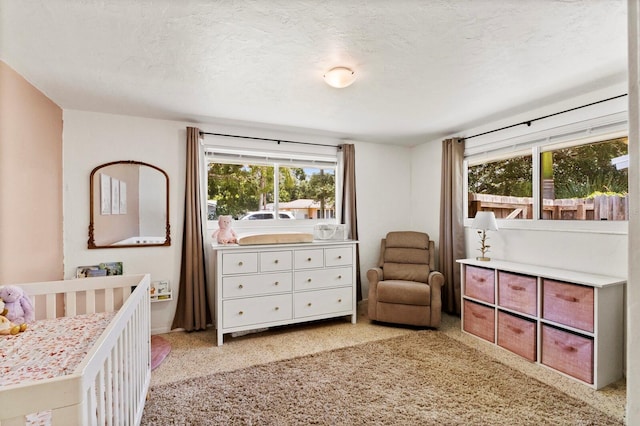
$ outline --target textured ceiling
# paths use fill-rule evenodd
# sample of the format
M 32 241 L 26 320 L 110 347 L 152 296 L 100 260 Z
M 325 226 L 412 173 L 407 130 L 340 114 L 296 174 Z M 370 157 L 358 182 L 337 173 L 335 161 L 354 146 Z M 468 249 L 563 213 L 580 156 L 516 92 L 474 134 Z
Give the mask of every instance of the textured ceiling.
M 0 58 L 63 108 L 116 113 L 207 123 L 250 123 L 306 129 L 364 141 L 412 144 L 453 133 L 525 107 L 530 108 L 572 95 L 626 81 L 626 0 L 256 0 L 250 1 L 216 0 L 0 0 Z M 321 80 L 325 70 L 338 65 L 352 67 L 357 75 L 356 83 L 345 89 L 332 89 Z

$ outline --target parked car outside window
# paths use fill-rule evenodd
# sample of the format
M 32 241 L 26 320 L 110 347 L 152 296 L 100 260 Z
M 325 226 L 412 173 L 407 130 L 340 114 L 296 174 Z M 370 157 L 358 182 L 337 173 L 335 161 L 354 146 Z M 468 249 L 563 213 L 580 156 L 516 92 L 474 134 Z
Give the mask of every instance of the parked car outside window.
M 254 220 L 271 219 L 275 219 L 275 212 L 269 211 L 257 211 L 255 212 L 249 212 L 240 218 L 239 220 Z M 291 212 L 279 212 L 278 218 L 283 219 L 296 219 Z

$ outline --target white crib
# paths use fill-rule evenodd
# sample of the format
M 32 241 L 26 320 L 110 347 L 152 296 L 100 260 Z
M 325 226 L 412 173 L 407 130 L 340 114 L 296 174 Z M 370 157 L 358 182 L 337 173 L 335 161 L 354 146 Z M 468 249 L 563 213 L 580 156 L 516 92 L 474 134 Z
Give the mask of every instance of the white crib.
M 19 284 L 32 299 L 36 312 L 36 319 L 48 319 L 100 312 L 117 312 L 74 371 L 63 376 L 0 387 L 0 424 L 4 426 L 27 425 L 26 415 L 50 410 L 52 425 L 136 425 L 140 423 L 151 376 L 150 333 L 150 279 L 148 274 L 89 278 L 48 282 Z

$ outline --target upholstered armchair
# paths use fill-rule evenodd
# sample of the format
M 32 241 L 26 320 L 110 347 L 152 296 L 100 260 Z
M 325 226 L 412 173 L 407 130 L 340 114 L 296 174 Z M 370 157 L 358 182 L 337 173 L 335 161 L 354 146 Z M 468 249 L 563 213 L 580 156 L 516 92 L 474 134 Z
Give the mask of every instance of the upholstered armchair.
M 441 288 L 444 282 L 444 275 L 434 270 L 436 253 L 434 244 L 426 233 L 405 231 L 403 232 L 390 232 L 381 242 L 381 250 L 378 267 L 367 270 L 367 277 L 369 282 L 368 303 L 368 315 L 371 320 L 384 322 L 437 328 L 441 323 Z

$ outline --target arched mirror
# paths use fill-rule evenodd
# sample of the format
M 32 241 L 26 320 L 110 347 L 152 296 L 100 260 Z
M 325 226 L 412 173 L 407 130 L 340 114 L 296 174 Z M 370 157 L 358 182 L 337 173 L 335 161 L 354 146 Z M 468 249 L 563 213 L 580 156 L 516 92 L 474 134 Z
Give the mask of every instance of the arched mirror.
M 90 176 L 90 216 L 88 249 L 134 247 L 167 246 L 171 245 L 169 214 L 169 177 L 163 170 L 155 166 L 137 161 L 118 161 L 100 165 L 93 169 Z

